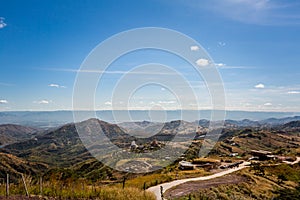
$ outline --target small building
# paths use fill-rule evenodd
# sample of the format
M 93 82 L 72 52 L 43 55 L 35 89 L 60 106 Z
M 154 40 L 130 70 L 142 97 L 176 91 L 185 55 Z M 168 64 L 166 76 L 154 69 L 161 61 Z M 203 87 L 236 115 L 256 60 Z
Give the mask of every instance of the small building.
M 267 155 L 268 160 L 277 160 L 277 156 L 273 155 Z
M 258 157 L 252 156 L 254 157 L 250 157 L 248 160 L 248 161 L 255 160 L 259 160 L 259 157 Z
M 135 141 L 132 141 L 130 146 L 131 150 L 134 150 L 138 148 L 138 146 Z
M 179 169 L 184 170 L 192 170 L 195 168 L 195 164 L 194 166 L 191 162 L 184 161 L 180 161 L 179 164 Z
M 217 169 L 220 164 L 220 160 L 209 158 L 197 158 L 193 160 L 192 164 L 194 164 L 194 166 L 198 168 L 200 167 L 208 171 L 212 169 Z
M 233 157 L 235 157 L 239 155 L 238 153 L 232 153 L 228 156 Z
M 260 161 L 261 160 L 268 160 L 273 159 L 272 154 L 273 153 L 269 151 L 259 150 L 251 150 L 250 154 L 251 152 L 251 155 L 255 156 L 253 157 L 258 157 Z
M 282 161 L 280 162 L 288 163 L 288 164 L 295 161 L 296 159 L 292 157 L 278 156 L 276 156 L 277 160 Z
M 204 163 L 206 164 L 196 165 L 196 167 L 200 167 L 206 170 L 207 171 L 211 170 L 215 168 L 216 168 L 217 165 L 214 163 Z
M 220 169 L 224 169 L 233 168 L 240 167 L 238 166 L 244 162 L 245 161 L 239 161 L 231 164 L 225 165 L 220 166 Z
M 153 140 L 150 145 L 153 147 L 160 147 L 160 146 L 157 140 Z

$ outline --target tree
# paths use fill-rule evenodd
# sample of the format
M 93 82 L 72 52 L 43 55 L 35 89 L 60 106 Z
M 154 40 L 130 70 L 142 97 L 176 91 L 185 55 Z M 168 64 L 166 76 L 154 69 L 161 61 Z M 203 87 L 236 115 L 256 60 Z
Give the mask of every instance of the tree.
M 278 180 L 279 185 L 280 184 L 284 182 L 282 181 L 287 181 L 288 180 L 284 174 L 279 174 L 277 178 Z
M 265 171 L 263 167 L 262 167 L 260 163 L 251 163 L 250 170 L 254 170 L 255 171 L 255 175 L 264 176 L 265 176 Z

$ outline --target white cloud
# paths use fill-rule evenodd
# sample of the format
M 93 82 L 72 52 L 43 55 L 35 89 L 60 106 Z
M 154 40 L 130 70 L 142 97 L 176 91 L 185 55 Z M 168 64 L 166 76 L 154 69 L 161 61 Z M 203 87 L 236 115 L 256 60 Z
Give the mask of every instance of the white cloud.
M 0 104 L 7 104 L 9 102 L 7 100 L 1 99 L 0 102 Z
M 8 25 L 5 23 L 4 22 L 5 18 L 1 17 L 0 18 L 0 29 L 4 28 L 4 27 Z
M 0 82 L 0 86 L 15 86 L 13 84 L 9 83 Z
M 252 8 L 253 9 L 258 9 L 256 10 L 264 9 L 268 8 L 270 1 L 271 0 L 226 0 L 223 2 L 228 2 L 226 3 L 236 5 L 243 6 L 247 6 Z
M 112 102 L 108 101 L 103 104 L 107 105 L 112 105 Z
M 58 72 L 62 71 L 62 72 L 81 73 L 88 73 L 111 74 L 126 74 L 147 75 L 177 75 L 175 76 L 179 75 L 175 72 L 170 71 L 162 72 L 161 70 L 157 70 L 153 71 L 154 70 L 134 71 L 122 71 L 118 70 L 112 71 L 107 71 L 92 69 L 79 69 L 61 68 L 37 68 L 35 69 L 41 70 L 54 71 L 58 71 Z
M 258 84 L 254 86 L 254 87 L 258 89 L 262 89 L 265 88 L 265 85 L 261 83 Z
M 235 20 L 248 23 L 262 23 L 269 18 L 268 12 L 271 11 L 274 4 L 272 3 L 268 0 L 225 0 L 221 1 L 215 0 L 213 1 L 217 3 L 213 5 L 215 6 L 211 6 L 212 9 L 234 20 Z
M 265 103 L 264 106 L 272 106 L 272 103 L 268 102 L 269 103 Z
M 161 90 L 161 91 L 165 91 L 166 89 L 162 87 Z
M 215 66 L 220 67 L 225 67 L 227 65 L 223 63 L 215 63 Z
M 202 59 L 198 59 L 196 62 L 197 65 L 201 67 L 204 67 L 209 65 L 210 64 L 209 60 L 201 58 Z
M 57 84 L 51 84 L 47 85 L 50 87 L 54 87 L 59 88 L 59 85 Z
M 158 101 L 158 103 L 163 104 L 173 104 L 177 102 L 175 101 L 171 101 L 173 100 L 169 101 Z
M 67 88 L 64 86 L 60 86 L 62 85 L 52 83 L 52 84 L 47 85 L 50 87 L 61 88 Z
M 47 100 L 43 99 L 45 100 L 34 101 L 33 103 L 40 104 L 49 104 L 53 101 L 49 100 L 51 101 Z
M 291 94 L 300 94 L 300 91 L 289 91 L 286 93 Z
M 199 51 L 200 47 L 199 49 L 199 46 L 191 46 L 190 49 L 192 51 Z
M 182 1 L 188 5 L 201 10 L 204 9 L 211 11 L 215 15 L 226 17 L 233 20 L 249 24 L 249 23 L 263 25 L 289 25 L 293 24 L 298 26 L 300 21 L 299 14 L 299 10 L 300 4 L 296 1 L 272 0 L 204 0 L 200 1 L 196 0 L 192 0 L 190 1 Z
M 0 23 L 0 29 L 4 28 L 6 25 L 5 23 L 1 22 Z

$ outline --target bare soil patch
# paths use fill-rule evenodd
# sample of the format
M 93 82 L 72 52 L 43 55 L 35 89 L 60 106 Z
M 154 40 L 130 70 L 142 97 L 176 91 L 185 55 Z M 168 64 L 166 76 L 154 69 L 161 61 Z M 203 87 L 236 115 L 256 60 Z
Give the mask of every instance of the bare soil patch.
M 222 185 L 226 185 L 235 184 L 248 181 L 247 180 L 247 178 L 242 176 L 236 175 L 229 175 L 221 177 L 220 177 L 208 180 L 200 181 L 192 181 L 185 183 L 179 185 L 166 191 L 163 196 L 168 199 L 178 198 L 189 194 L 193 192 L 196 192 L 202 189 L 205 189 L 215 187 Z

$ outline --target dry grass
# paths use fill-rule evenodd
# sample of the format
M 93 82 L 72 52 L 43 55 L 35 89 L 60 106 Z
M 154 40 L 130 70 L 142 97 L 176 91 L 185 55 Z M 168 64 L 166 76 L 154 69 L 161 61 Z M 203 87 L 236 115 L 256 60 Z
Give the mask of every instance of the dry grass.
M 195 169 L 197 170 L 193 170 L 183 171 L 177 170 L 170 172 L 163 172 L 159 174 L 148 174 L 150 175 L 140 176 L 126 181 L 126 186 L 140 188 L 140 189 L 144 189 L 144 184 L 146 188 L 147 188 L 163 183 L 178 179 L 190 178 L 209 175 L 212 173 L 207 172 L 203 169 Z
M 192 162 L 195 164 L 199 164 L 212 163 L 217 163 L 220 161 L 218 159 L 208 158 L 196 158 L 195 160 L 194 158 Z
M 126 186 L 131 187 L 133 187 L 143 189 L 145 183 L 146 188 L 148 188 L 155 185 L 166 182 L 171 181 L 175 179 L 175 175 L 172 173 L 166 173 L 164 174 L 151 174 L 143 176 L 140 176 L 130 180 L 126 181 Z
M 131 187 L 127 187 L 123 189 L 118 186 L 96 186 L 86 185 L 84 182 L 80 183 L 79 182 L 75 183 L 61 184 L 63 183 L 45 183 L 43 190 L 43 196 L 48 197 L 54 197 L 60 199 L 87 199 L 110 200 L 155 200 L 155 196 L 151 193 L 140 189 Z M 10 194 L 14 196 L 15 195 L 21 195 L 25 196 L 25 191 L 22 185 L 10 185 Z M 29 193 L 32 195 L 41 195 L 38 185 L 30 185 L 29 188 Z M 1 185 L 0 190 L 0 196 L 5 196 L 5 186 Z

